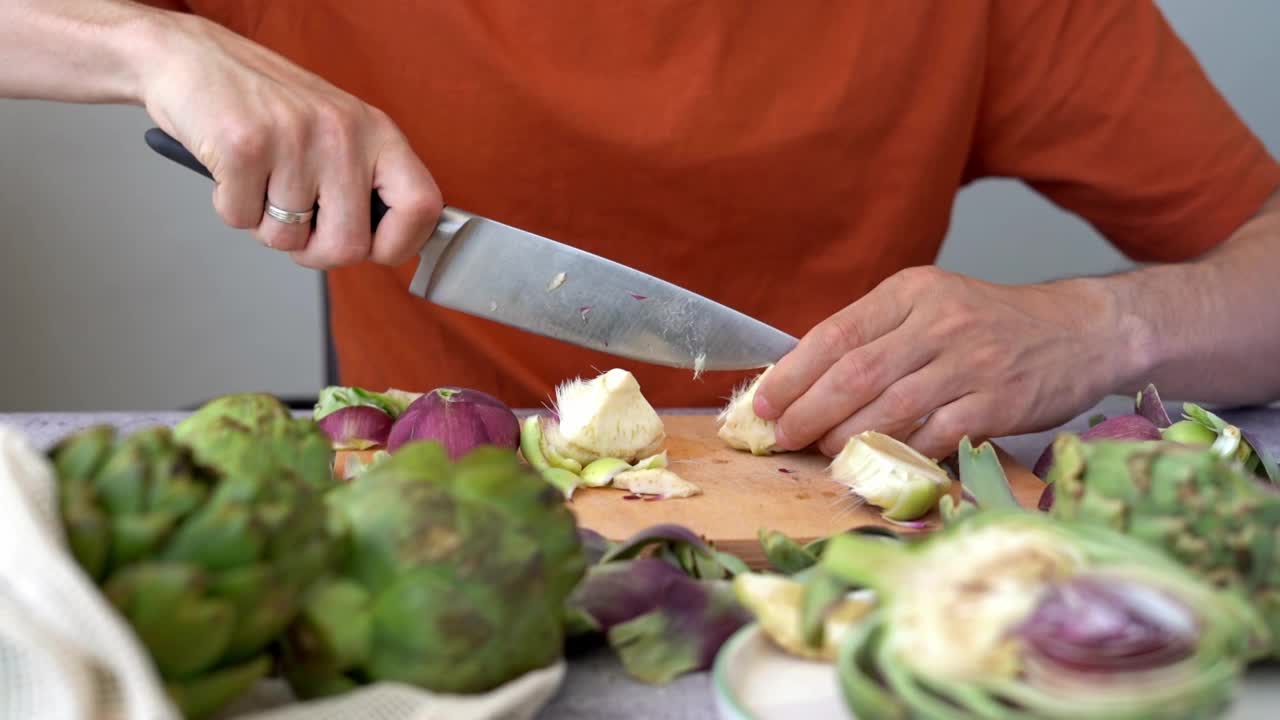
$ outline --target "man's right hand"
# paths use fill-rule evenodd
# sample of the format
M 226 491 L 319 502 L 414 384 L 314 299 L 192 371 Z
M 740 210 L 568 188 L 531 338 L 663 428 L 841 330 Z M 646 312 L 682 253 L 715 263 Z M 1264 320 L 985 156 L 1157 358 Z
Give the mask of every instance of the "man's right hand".
M 189 149 L 214 175 L 213 204 L 225 224 L 250 231 L 266 246 L 290 253 L 298 264 L 322 270 L 367 261 L 397 265 L 417 253 L 429 237 L 441 212 L 442 197 L 433 179 L 394 123 L 382 112 L 263 47 L 203 18 L 173 13 L 154 13 L 144 43 L 156 57 L 139 76 L 140 100 L 157 124 Z M 320 203 L 314 232 L 309 223 L 286 224 L 265 214 L 266 202 L 286 211 L 305 212 Z M 373 235 L 370 226 L 370 195 L 374 187 L 389 208 Z

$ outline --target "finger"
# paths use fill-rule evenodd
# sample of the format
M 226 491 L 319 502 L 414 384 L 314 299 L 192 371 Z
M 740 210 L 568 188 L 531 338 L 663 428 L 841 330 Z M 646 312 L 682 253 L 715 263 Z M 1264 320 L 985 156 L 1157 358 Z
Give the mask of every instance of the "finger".
M 778 445 L 787 450 L 800 450 L 817 441 L 839 424 L 873 401 L 894 383 L 914 373 L 935 358 L 938 350 L 920 341 L 907 324 L 846 354 L 838 360 L 807 390 L 789 406 L 777 422 L 775 433 Z
M 905 320 L 910 308 L 910 298 L 901 296 L 892 283 L 886 281 L 866 295 L 813 328 L 803 336 L 795 348 L 779 361 L 760 384 L 754 402 L 754 409 L 757 415 L 766 420 L 776 420 L 836 362 L 847 353 L 871 342 L 899 326 Z
M 316 217 L 316 227 L 305 249 L 291 254 L 295 262 L 306 267 L 317 269 L 328 269 L 357 263 L 367 259 L 371 239 L 370 220 L 370 199 L 372 184 L 371 170 L 358 158 L 354 157 L 346 161 L 329 167 L 327 177 L 322 177 L 319 187 L 318 200 L 320 207 Z
M 989 438 L 982 434 L 980 421 L 984 414 L 982 394 L 967 394 L 939 408 L 917 429 L 907 437 L 906 442 L 922 454 L 935 459 L 945 458 L 955 452 L 962 438 L 967 434 L 975 445 Z
M 403 143 L 387 149 L 379 156 L 374 171 L 373 182 L 382 200 L 390 208 L 383 217 L 372 239 L 372 246 L 369 254 L 372 261 L 387 265 L 398 265 L 420 251 L 434 230 L 443 206 L 443 201 L 437 185 L 425 166 L 407 144 Z
M 852 436 L 865 431 L 875 431 L 901 439 L 909 436 L 919 422 L 932 411 L 964 395 L 964 391 L 952 380 L 953 374 L 936 363 L 931 363 L 889 385 L 872 401 L 836 426 L 819 440 L 818 449 L 825 455 L 836 456 Z
M 269 179 L 267 187 L 266 202 L 281 210 L 302 213 L 314 208 L 318 193 L 317 184 L 309 168 L 295 161 L 286 160 L 278 166 Z M 264 213 L 260 218 L 260 223 L 255 233 L 258 240 L 268 247 L 285 252 L 299 251 L 307 247 L 312 231 L 311 222 L 288 223 Z
M 268 181 L 268 172 L 264 163 L 263 165 L 231 167 L 222 172 L 213 191 L 212 203 L 220 219 L 230 227 L 245 230 L 251 230 L 258 227 L 262 219 L 265 205 L 264 194 Z

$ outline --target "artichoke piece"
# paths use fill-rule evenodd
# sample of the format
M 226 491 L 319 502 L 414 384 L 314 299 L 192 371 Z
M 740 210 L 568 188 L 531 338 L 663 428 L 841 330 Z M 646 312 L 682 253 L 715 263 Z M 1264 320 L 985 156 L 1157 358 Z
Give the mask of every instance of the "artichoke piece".
M 481 693 L 556 661 L 563 653 L 565 601 L 585 571 L 586 559 L 573 515 L 565 506 L 561 495 L 505 448 L 479 447 L 452 463 L 441 445 L 433 441 L 412 442 L 327 496 L 334 524 L 349 538 L 349 552 L 339 575 L 308 595 L 301 618 L 287 633 L 282 656 L 283 673 L 300 697 L 330 695 L 368 682 L 391 681 L 410 683 L 438 692 Z
M 556 420 L 547 419 L 542 430 L 543 452 L 552 465 L 562 462 L 572 464 L 564 468 L 577 472 L 584 466 L 599 458 L 612 457 L 631 463 L 657 452 L 665 439 L 665 430 L 659 415 L 643 396 L 639 383 L 629 371 L 613 369 L 590 380 L 577 379 L 563 383 L 556 390 Z
M 828 468 L 834 480 L 847 486 L 860 498 L 881 509 L 883 518 L 895 521 L 910 521 L 924 516 L 934 509 L 951 484 L 951 478 L 940 465 L 899 440 L 876 431 L 865 431 L 850 438 Z
M 148 428 L 121 439 L 111 427 L 91 428 L 63 439 L 49 451 L 59 475 L 60 509 L 75 558 L 135 630 L 174 700 L 188 717 L 199 718 L 214 713 L 265 674 L 270 666 L 269 649 L 297 614 L 304 593 L 333 565 L 339 547 L 327 530 L 323 498 L 304 480 L 299 468 L 276 464 L 291 455 L 287 437 L 255 434 L 234 421 L 222 419 L 205 426 L 219 435 L 213 446 L 224 449 L 232 463 L 199 463 L 192 449 L 178 441 L 167 427 Z
M 776 422 L 763 420 L 754 411 L 754 399 L 759 385 L 774 366 L 770 365 L 744 387 L 735 389 L 729 401 L 717 416 L 716 421 L 719 426 L 717 433 L 719 438 L 732 448 L 749 452 L 754 455 L 763 456 L 785 451 L 776 444 Z
M 1183 445 L 1171 442 L 1141 442 L 1113 441 L 1084 443 L 1074 434 L 1062 434 L 1055 440 L 1056 461 L 1047 479 L 1055 486 L 1055 502 L 1050 512 L 1055 518 L 1101 525 L 1137 538 L 1173 556 L 1218 587 L 1238 590 L 1250 597 L 1271 628 L 1272 656 L 1280 656 L 1280 566 L 1275 528 L 1280 527 L 1280 492 L 1244 470 L 1240 464 L 1221 457 L 1211 447 Z
M 1238 594 L 1213 589 L 1176 562 L 1138 540 L 1098 526 L 1054 520 L 1040 513 L 986 509 L 963 515 L 926 540 L 910 544 L 851 534 L 834 537 L 826 546 L 819 567 L 839 579 L 873 589 L 880 605 L 856 626 L 840 647 L 837 662 L 841 686 L 852 711 L 859 717 L 942 718 L 1199 718 L 1216 716 L 1230 702 L 1246 665 L 1269 638 L 1261 619 Z

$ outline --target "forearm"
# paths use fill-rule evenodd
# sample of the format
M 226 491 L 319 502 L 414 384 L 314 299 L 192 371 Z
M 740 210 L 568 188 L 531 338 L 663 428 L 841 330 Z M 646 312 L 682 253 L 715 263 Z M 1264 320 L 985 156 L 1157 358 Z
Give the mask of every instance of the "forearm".
M 1268 205 L 1217 249 L 1194 262 L 1156 266 L 1097 280 L 1117 302 L 1115 320 L 1124 331 L 1129 346 L 1121 348 L 1116 370 L 1117 392 L 1133 392 L 1152 381 L 1165 397 L 1228 404 L 1268 403 L 1280 398 L 1280 305 L 1276 279 L 1280 277 L 1280 193 Z
M 124 0 L 9 0 L 0 4 L 0 97 L 54 100 L 68 102 L 141 104 L 141 69 L 146 66 L 146 51 L 154 22 L 168 13 L 141 4 Z

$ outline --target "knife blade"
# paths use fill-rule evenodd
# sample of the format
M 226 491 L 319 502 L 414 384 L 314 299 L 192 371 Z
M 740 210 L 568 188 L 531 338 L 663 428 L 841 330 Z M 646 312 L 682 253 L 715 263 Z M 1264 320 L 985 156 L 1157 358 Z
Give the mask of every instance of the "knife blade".
M 435 304 L 574 345 L 641 362 L 702 372 L 758 369 L 773 363 L 796 346 L 796 338 L 745 314 L 672 283 L 581 249 L 453 207 L 445 207 L 434 231 L 422 250 L 409 292 Z M 205 167 L 183 146 L 157 127 L 146 131 L 146 143 L 160 155 L 213 179 Z M 375 229 L 387 209 L 375 190 L 372 196 L 371 227 Z

